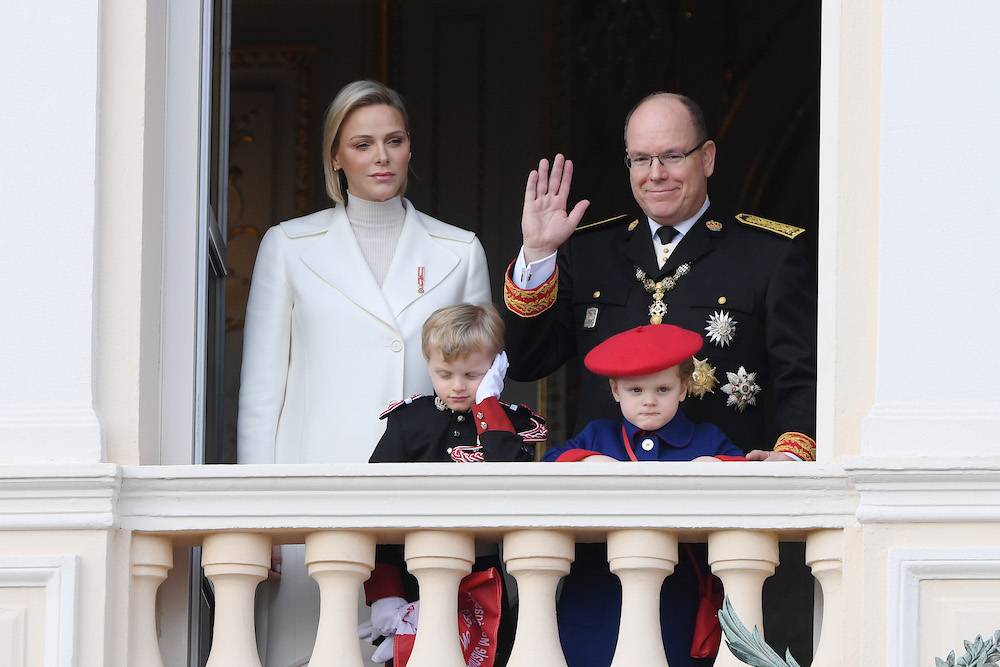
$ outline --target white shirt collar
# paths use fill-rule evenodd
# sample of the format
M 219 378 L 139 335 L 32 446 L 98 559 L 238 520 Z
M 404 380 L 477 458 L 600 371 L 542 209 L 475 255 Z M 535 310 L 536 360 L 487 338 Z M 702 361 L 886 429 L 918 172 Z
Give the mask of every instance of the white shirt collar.
M 675 246 L 693 226 L 709 207 L 710 203 L 709 199 L 706 195 L 705 201 L 696 214 L 674 226 L 678 233 L 673 242 Z M 660 228 L 660 224 L 647 217 L 647 220 L 653 237 L 654 243 L 659 243 L 659 239 L 656 235 L 656 231 Z

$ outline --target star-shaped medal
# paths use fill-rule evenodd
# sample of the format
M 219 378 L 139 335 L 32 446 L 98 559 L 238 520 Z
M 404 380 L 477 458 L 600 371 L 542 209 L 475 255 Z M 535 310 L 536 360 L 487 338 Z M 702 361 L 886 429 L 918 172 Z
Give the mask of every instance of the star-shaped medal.
M 731 344 L 735 336 L 737 321 L 725 310 L 715 311 L 708 319 L 705 329 L 708 335 L 710 341 L 723 348 Z
M 722 391 L 729 396 L 726 405 L 734 407 L 740 413 L 744 412 L 748 405 L 752 406 L 756 405 L 756 397 L 762 388 L 755 382 L 756 372 L 749 372 L 741 365 L 736 373 L 727 372 L 728 383 L 722 386 Z
M 701 399 L 708 393 L 714 393 L 714 388 L 719 384 L 715 374 L 716 369 L 709 363 L 707 358 L 702 360 L 694 359 L 694 370 L 690 381 L 688 390 L 691 395 Z

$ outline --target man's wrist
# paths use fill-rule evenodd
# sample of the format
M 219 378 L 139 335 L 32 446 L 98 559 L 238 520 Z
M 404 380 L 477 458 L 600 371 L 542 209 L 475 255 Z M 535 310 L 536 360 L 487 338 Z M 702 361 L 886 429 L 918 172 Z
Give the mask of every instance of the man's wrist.
M 523 247 L 524 257 L 527 264 L 530 264 L 534 262 L 548 257 L 554 253 L 557 252 L 558 248 L 531 248 L 525 245 Z

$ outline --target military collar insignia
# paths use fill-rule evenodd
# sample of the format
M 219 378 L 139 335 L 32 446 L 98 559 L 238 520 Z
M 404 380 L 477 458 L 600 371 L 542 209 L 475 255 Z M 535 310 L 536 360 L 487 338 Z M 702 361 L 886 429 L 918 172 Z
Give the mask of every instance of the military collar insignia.
M 726 372 L 728 383 L 722 386 L 722 391 L 728 396 L 726 405 L 735 409 L 738 413 L 743 413 L 747 406 L 756 406 L 756 397 L 762 389 L 756 382 L 756 373 L 748 371 L 741 365 L 736 373 Z
M 636 219 L 629 223 L 628 227 L 628 231 L 631 232 L 635 230 L 639 223 L 639 219 Z
M 794 239 L 806 230 L 794 226 L 753 215 L 744 213 L 740 213 L 735 216 L 737 220 L 746 225 L 755 227 L 776 233 L 789 239 Z
M 731 314 L 724 310 L 720 310 L 714 312 L 707 320 L 707 326 L 705 327 L 709 340 L 718 346 L 723 348 L 731 344 L 735 337 L 737 321 L 733 318 Z
M 440 411 L 445 411 L 449 409 L 445 402 L 439 396 L 435 396 L 434 401 L 435 407 Z
M 719 384 L 715 374 L 716 369 L 711 365 L 707 358 L 700 360 L 694 357 L 694 370 L 688 388 L 688 392 L 693 396 L 701 399 L 708 393 L 714 393 L 714 388 Z
M 715 220 L 710 220 L 705 223 L 705 225 L 708 229 L 713 232 L 718 232 L 722 231 L 723 227 L 722 223 Z

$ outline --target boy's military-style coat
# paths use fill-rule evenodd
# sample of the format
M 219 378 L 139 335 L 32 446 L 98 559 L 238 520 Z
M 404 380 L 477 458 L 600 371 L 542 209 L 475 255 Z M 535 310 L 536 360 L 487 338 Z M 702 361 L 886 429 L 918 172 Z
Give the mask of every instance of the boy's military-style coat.
M 525 406 L 508 404 L 491 397 L 476 405 L 469 412 L 457 412 L 448 408 L 434 396 L 417 396 L 391 404 L 379 417 L 387 419 L 386 430 L 370 459 L 370 463 L 411 462 L 491 462 L 534 461 L 534 443 L 545 441 L 547 434 L 544 419 Z
M 646 215 L 620 217 L 591 227 L 583 226 L 559 249 L 556 274 L 535 290 L 518 289 L 508 272 L 505 293 L 509 377 L 526 382 L 545 377 L 573 358 L 580 371 L 576 430 L 595 419 L 621 417 L 605 378 L 592 374 L 581 363 L 589 350 L 610 336 L 638 325 L 661 321 L 699 332 L 706 338 L 683 409 L 693 421 L 714 423 L 745 451 L 770 448 L 778 442 L 784 443 L 783 449 L 809 460 L 815 434 L 815 347 L 816 329 L 815 276 L 801 236 L 804 230 L 746 214 L 724 215 L 710 207 L 676 246 L 661 270 L 656 259 Z

